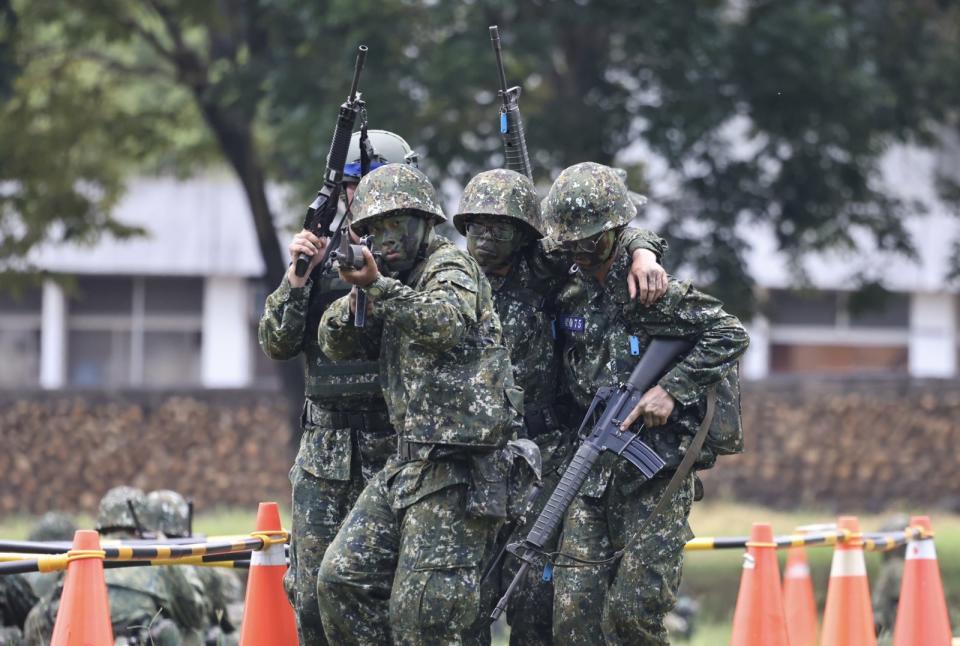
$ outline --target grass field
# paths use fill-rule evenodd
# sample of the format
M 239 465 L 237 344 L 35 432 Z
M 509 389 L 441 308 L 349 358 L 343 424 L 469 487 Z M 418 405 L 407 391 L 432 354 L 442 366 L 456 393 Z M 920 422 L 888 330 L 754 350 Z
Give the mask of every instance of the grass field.
M 697 632 L 693 640 L 676 642 L 693 646 L 717 645 L 727 642 L 741 572 L 742 552 L 738 550 L 688 553 L 685 564 L 683 591 L 698 600 L 701 609 L 697 617 Z M 691 519 L 691 524 L 697 536 L 737 536 L 748 535 L 752 522 L 770 522 L 776 534 L 789 534 L 798 525 L 833 521 L 835 517 L 827 512 L 808 511 L 788 512 L 726 502 L 696 504 Z M 960 607 L 960 515 L 931 512 L 939 561 L 951 609 Z M 227 509 L 197 514 L 194 531 L 209 536 L 251 532 L 256 510 Z M 808 548 L 808 556 L 815 588 L 821 610 L 825 595 L 832 551 L 829 547 Z M 0 537 L 10 539 L 25 539 L 33 518 L 20 516 L 0 518 Z M 924 510 L 891 510 L 891 513 L 860 516 L 861 527 L 866 531 L 876 530 L 893 512 L 924 513 Z M 866 554 L 868 574 L 874 575 L 882 557 L 877 554 Z M 80 519 L 81 526 L 91 526 L 93 521 L 89 517 Z M 284 513 L 284 525 L 289 527 L 289 515 Z

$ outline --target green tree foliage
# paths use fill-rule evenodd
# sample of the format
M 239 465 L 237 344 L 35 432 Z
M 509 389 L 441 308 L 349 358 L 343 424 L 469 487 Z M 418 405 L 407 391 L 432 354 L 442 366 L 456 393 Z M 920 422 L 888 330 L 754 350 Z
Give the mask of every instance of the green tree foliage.
M 892 142 L 933 142 L 932 125 L 950 123 L 957 96 L 957 10 L 954 2 L 895 0 L 739 0 L 605 0 L 551 1 L 328 0 L 306 3 L 293 0 L 73 0 L 0 0 L 0 26 L 15 39 L 0 46 L 0 87 L 16 73 L 3 108 L 3 133 L 21 153 L 0 159 L 0 182 L 19 187 L 0 215 L 6 235 L 13 220 L 22 230 L 15 254 L 63 229 L 80 238 L 99 230 L 127 234 L 108 218 L 129 170 L 192 168 L 219 156 L 237 173 L 247 195 L 271 284 L 286 265 L 272 232 L 274 220 L 290 223 L 301 209 L 276 219 L 265 201 L 267 177 L 294 184 L 306 203 L 320 182 L 336 108 L 344 98 L 357 42 L 371 47 L 361 85 L 372 126 L 396 130 L 415 144 L 431 177 L 464 180 L 478 170 L 503 163 L 497 129 L 496 74 L 486 26 L 500 23 L 509 83 L 523 85 L 522 105 L 537 177 L 544 185 L 563 167 L 582 160 L 616 161 L 619 153 L 640 139 L 664 161 L 677 180 L 669 187 L 643 187 L 671 213 L 665 232 L 673 244 L 673 265 L 693 268 L 742 314 L 753 306 L 751 281 L 744 271 L 744 227 L 770 225 L 781 249 L 795 259 L 808 252 L 839 248 L 914 253 L 902 221 L 923 210 L 890 194 L 879 180 L 878 160 Z M 46 128 L 38 140 L 26 134 L 31 126 Z M 56 220 L 69 211 L 72 227 Z

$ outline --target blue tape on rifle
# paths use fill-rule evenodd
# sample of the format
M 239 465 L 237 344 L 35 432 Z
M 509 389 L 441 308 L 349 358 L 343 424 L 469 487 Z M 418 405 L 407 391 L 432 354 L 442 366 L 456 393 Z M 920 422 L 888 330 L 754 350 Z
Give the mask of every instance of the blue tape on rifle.
M 505 112 L 500 112 L 500 130 L 501 134 L 505 134 L 508 132 L 507 121 L 507 117 Z
M 550 321 L 551 329 L 551 335 L 554 340 L 557 340 L 558 336 L 557 325 L 557 321 L 558 320 L 554 319 Z
M 553 572 L 553 563 L 547 563 L 544 568 L 542 579 L 545 582 L 549 582 L 552 580 Z
M 639 338 L 636 336 L 630 336 L 629 339 L 630 347 L 630 351 L 631 355 L 636 356 L 640 356 L 640 347 Z

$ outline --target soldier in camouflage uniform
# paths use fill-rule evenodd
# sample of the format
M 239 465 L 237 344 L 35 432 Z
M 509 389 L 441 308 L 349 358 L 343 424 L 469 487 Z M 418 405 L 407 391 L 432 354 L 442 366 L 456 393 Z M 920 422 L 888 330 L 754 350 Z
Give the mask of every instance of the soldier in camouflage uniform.
M 207 612 L 202 596 L 202 584 L 188 569 L 177 566 L 147 566 L 104 570 L 114 635 L 120 643 L 162 646 L 199 646 L 203 644 L 203 633 Z M 101 501 L 97 519 L 97 528 L 103 539 L 121 539 L 137 537 L 138 527 L 127 503 L 131 501 L 138 517 L 146 514 L 145 497 L 141 490 L 130 487 L 115 487 L 108 492 Z M 49 643 L 58 610 L 63 580 L 62 575 L 60 581 L 30 612 L 24 628 L 25 645 L 41 646 Z
M 71 542 L 77 527 L 70 516 L 62 512 L 46 512 L 31 530 L 28 536 L 28 541 L 38 541 L 42 542 L 55 541 Z M 57 582 L 57 573 L 46 573 L 36 572 L 23 575 L 30 584 L 37 598 L 43 598 Z
M 543 238 L 539 204 L 533 181 L 513 170 L 497 169 L 478 174 L 466 186 L 453 222 L 459 232 L 467 237 L 467 249 L 481 267 L 492 286 L 495 306 L 502 325 L 504 342 L 508 348 L 516 382 L 524 391 L 524 434 L 538 444 L 543 462 L 543 480 L 536 506 L 525 515 L 531 523 L 543 506 L 565 467 L 579 419 L 573 419 L 575 412 L 560 403 L 558 396 L 560 356 L 554 331 L 555 313 L 553 299 L 566 280 L 569 263 L 547 257 L 538 241 Z M 511 628 L 510 643 L 514 646 L 552 643 L 552 613 L 553 585 L 532 569 L 523 585 L 515 592 L 506 611 Z M 663 273 L 662 290 L 666 289 L 666 275 L 656 261 L 666 246 L 660 238 L 646 231 L 624 230 L 620 243 L 635 258 L 631 275 L 640 286 L 641 300 L 647 302 L 648 273 Z M 502 570 L 491 573 L 490 579 L 503 587 L 511 581 L 518 566 L 516 559 L 507 558 L 500 562 Z M 523 536 L 530 527 L 518 526 L 511 536 Z M 661 294 L 655 289 L 650 289 L 651 303 Z M 649 284 L 659 285 L 658 277 L 652 276 Z M 515 539 L 504 535 L 501 542 Z
M 490 552 L 506 512 L 506 481 L 511 459 L 504 447 L 519 426 L 522 392 L 516 389 L 489 285 L 475 261 L 433 230 L 436 223 L 445 221 L 435 190 L 423 174 L 408 166 L 392 164 L 369 173 L 359 184 L 354 204 L 354 226 L 361 232 L 373 235 L 385 265 L 382 275 L 366 249 L 366 266 L 358 271 L 341 271 L 342 278 L 365 290 L 370 305 L 366 328 L 355 328 L 351 321 L 351 297 L 340 299 L 325 312 L 318 335 L 324 351 L 333 358 L 379 357 L 385 397 L 392 420 L 400 436 L 397 453 L 364 490 L 324 557 L 318 580 L 318 594 L 328 641 L 339 644 L 462 644 L 463 635 L 478 617 L 480 565 Z
M 202 584 L 205 603 L 208 612 L 205 642 L 225 646 L 237 643 L 239 638 L 238 630 L 242 620 L 243 586 L 235 571 L 217 567 L 195 566 L 177 566 L 190 570 Z M 143 524 L 146 529 L 154 533 L 160 538 L 188 538 L 192 535 L 190 505 L 182 495 L 173 490 L 156 490 L 146 496 Z
M 626 549 L 622 559 L 607 564 L 557 568 L 554 607 L 554 634 L 557 644 L 665 644 L 669 642 L 662 620 L 676 602 L 684 544 L 692 535 L 687 520 L 694 496 L 694 476 L 688 476 L 662 513 L 648 525 L 645 521 L 661 495 L 705 413 L 705 392 L 715 386 L 726 395 L 720 396 L 710 433 L 740 441 L 739 398 L 735 395 L 737 359 L 747 348 L 748 338 L 739 320 L 723 311 L 721 302 L 692 288 L 688 282 L 671 279 L 666 295 L 651 307 L 629 299 L 623 284 L 630 258 L 618 243 L 618 230 L 637 213 L 623 183 L 609 167 L 587 162 L 566 169 L 555 181 L 546 200 L 543 216 L 554 236 L 579 268 L 558 298 L 562 338 L 565 387 L 585 410 L 599 387 L 625 382 L 652 336 L 683 337 L 696 345 L 645 395 L 621 427 L 626 428 L 641 417 L 646 427 L 642 438 L 667 461 L 664 471 L 648 481 L 628 462 L 608 453 L 596 464 L 565 518 L 561 551 L 586 560 L 609 559 L 615 550 Z M 718 450 L 708 441 L 698 459 L 697 468 L 710 467 Z M 723 447 L 723 451 L 734 452 L 740 447 Z M 640 528 L 640 540 L 632 540 Z
M 891 642 L 899 602 L 906 551 L 906 546 L 882 553 L 882 565 L 872 589 L 872 602 L 877 636 L 882 641 Z M 909 518 L 903 515 L 897 515 L 887 520 L 877 531 L 884 532 L 903 531 L 909 524 Z
M 9 646 L 17 646 L 22 643 L 22 628 L 31 608 L 37 601 L 37 597 L 26 577 L 16 574 L 0 575 L 0 645 Z
M 350 287 L 332 271 L 322 274 L 317 267 L 325 241 L 305 229 L 295 236 L 289 247 L 292 262 L 301 252 L 313 257 L 306 277 L 296 277 L 293 262 L 277 290 L 268 296 L 257 334 L 262 350 L 273 360 L 289 360 L 303 354 L 306 386 L 300 447 L 289 477 L 292 485 L 292 540 L 290 550 L 290 564 L 285 581 L 290 600 L 296 611 L 300 643 L 326 644 L 316 597 L 316 574 L 325 551 L 366 482 L 382 468 L 389 454 L 395 450 L 396 436 L 389 419 L 378 379 L 376 360 L 331 360 L 321 352 L 317 340 L 317 325 L 328 305 L 348 292 Z M 407 142 L 392 132 L 372 130 L 367 134 L 374 148 L 371 165 L 372 169 L 389 162 L 417 162 Z M 360 132 L 353 135 L 344 173 L 344 196 L 349 203 L 360 176 Z

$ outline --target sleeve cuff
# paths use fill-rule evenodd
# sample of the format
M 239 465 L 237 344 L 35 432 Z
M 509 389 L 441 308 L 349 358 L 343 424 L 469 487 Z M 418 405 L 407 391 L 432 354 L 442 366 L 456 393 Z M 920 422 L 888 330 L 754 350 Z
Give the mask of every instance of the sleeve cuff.
M 668 372 L 658 383 L 661 387 L 677 401 L 681 406 L 689 406 L 695 404 L 700 398 L 702 389 L 698 386 L 677 366 Z

